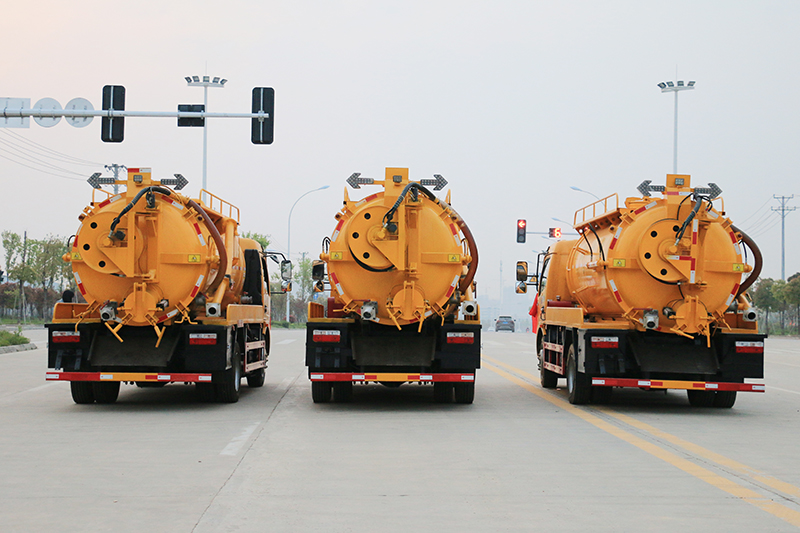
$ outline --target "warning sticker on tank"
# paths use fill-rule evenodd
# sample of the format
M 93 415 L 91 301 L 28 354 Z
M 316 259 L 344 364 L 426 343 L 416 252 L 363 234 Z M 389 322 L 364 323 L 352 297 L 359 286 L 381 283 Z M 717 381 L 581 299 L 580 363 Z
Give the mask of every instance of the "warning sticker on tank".
M 188 257 L 188 262 L 191 263 L 199 263 L 201 262 L 201 258 L 200 254 L 189 254 Z

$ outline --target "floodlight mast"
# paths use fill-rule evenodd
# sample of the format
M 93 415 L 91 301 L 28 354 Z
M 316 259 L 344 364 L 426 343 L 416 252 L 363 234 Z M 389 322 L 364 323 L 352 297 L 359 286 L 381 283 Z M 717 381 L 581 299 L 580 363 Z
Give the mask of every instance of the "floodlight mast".
M 204 110 L 208 110 L 208 87 L 223 88 L 228 80 L 217 77 L 203 76 L 202 79 L 198 76 L 186 76 L 187 86 L 199 86 L 204 88 Z M 202 175 L 202 188 L 204 191 L 207 187 L 207 121 L 203 120 L 203 152 Z
M 661 90 L 662 93 L 670 92 L 674 92 L 675 96 L 674 101 L 674 141 L 673 164 L 673 174 L 677 174 L 677 161 L 678 139 L 678 92 L 684 90 L 694 90 L 695 81 L 690 81 L 684 85 L 684 81 L 673 82 L 669 81 L 659 83 L 658 86 Z

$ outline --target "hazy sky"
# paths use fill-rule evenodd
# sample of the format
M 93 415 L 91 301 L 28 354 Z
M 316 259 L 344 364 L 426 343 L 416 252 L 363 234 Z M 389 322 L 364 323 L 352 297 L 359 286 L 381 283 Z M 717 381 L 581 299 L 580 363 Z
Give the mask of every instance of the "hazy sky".
M 275 143 L 270 146 L 251 145 L 249 120 L 209 119 L 209 190 L 242 209 L 242 229 L 271 235 L 275 248 L 286 251 L 288 210 L 302 193 L 328 184 L 331 188 L 308 195 L 296 205 L 292 219 L 292 251 L 318 254 L 323 237 L 332 233 L 346 178 L 353 172 L 382 179 L 385 166 L 409 167 L 412 180 L 443 174 L 451 185 L 453 206 L 469 224 L 480 248 L 479 295 L 497 298 L 502 260 L 505 286 L 513 283 L 513 262 L 533 258 L 549 242 L 533 234 L 525 245 L 515 243 L 515 219 L 527 218 L 530 231 L 544 231 L 594 199 L 570 186 L 604 195 L 634 196 L 643 179 L 661 185 L 673 166 L 673 95 L 660 93 L 657 82 L 679 79 L 697 81 L 696 90 L 680 93 L 678 172 L 692 175 L 694 186 L 714 182 L 722 188 L 727 215 L 757 241 L 765 257 L 764 277 L 780 278 L 780 221 L 772 195 L 797 195 L 787 205 L 799 207 L 800 75 L 800 1 L 727 1 L 335 1 L 119 2 L 76 0 L 72 2 L 31 0 L 3 8 L 1 97 L 54 98 L 64 105 L 74 97 L 86 97 L 99 110 L 103 84 L 125 85 L 128 110 L 174 111 L 179 103 L 202 103 L 202 89 L 187 87 L 184 76 L 208 74 L 230 79 L 224 89 L 209 89 L 209 111 L 248 112 L 253 86 L 275 87 Z M 181 173 L 191 181 L 186 190 L 195 197 L 202 180 L 202 128 L 177 128 L 175 119 L 128 118 L 123 144 L 101 143 L 99 118 L 81 130 L 62 122 L 53 128 L 0 129 L 0 182 L 3 188 L 0 228 L 41 238 L 50 233 L 68 236 L 78 227 L 77 217 L 92 195 L 85 178 L 110 163 L 152 168 L 156 178 Z M 786 215 L 786 274 L 800 270 L 797 239 L 800 211 Z M 96 165 L 78 165 L 46 157 L 26 140 Z M 376 187 L 350 192 L 352 199 L 373 193 Z

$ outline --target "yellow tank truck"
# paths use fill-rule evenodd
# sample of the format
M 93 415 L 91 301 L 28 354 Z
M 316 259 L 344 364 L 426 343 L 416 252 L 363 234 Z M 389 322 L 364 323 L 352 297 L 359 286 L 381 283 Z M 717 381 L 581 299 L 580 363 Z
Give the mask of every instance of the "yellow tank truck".
M 150 168 L 129 168 L 126 180 L 92 177 L 93 199 L 78 217 L 81 223 L 64 258 L 71 263 L 74 279 L 85 303 L 60 302 L 55 305 L 52 323 L 47 324 L 49 343 L 47 380 L 70 382 L 73 400 L 77 403 L 115 403 L 122 382 L 144 386 L 161 386 L 171 382 L 194 383 L 202 399 L 236 403 L 242 376 L 252 388 L 264 385 L 270 337 L 270 297 L 268 287 L 267 254 L 257 242 L 238 236 L 239 209 L 206 191 L 200 191 L 202 200 L 193 200 L 175 192 L 187 184 L 184 177 L 152 180 Z M 122 186 L 125 191 L 115 195 L 102 189 L 100 180 Z
M 763 260 L 756 244 L 727 218 L 718 186 L 691 188 L 689 175 L 667 175 L 666 186 L 653 186 L 648 179 L 637 188 L 643 196 L 627 198 L 621 206 L 615 193 L 575 212 L 573 223 L 579 239 L 559 241 L 540 256 L 533 282 L 538 289 L 538 321 L 537 342 L 542 387 L 555 388 L 559 377 L 566 377 L 570 403 L 606 402 L 613 387 L 687 390 L 689 402 L 695 406 L 732 408 L 738 391 L 764 392 L 764 384 L 745 383 L 745 378 L 763 378 L 765 335 L 759 334 L 756 313 L 745 290 L 757 279 Z M 528 276 L 526 262 L 517 264 L 518 292 L 525 292 Z M 651 197 L 652 191 L 662 194 L 660 198 Z
M 306 349 L 306 358 L 314 402 L 347 401 L 352 397 L 354 383 L 378 382 L 388 386 L 398 386 L 404 383 L 432 384 L 435 399 L 440 402 L 473 403 L 476 369 L 480 367 L 480 319 L 473 280 L 478 264 L 478 250 L 469 228 L 450 205 L 450 193 L 443 201 L 427 188 L 442 189 L 447 182 L 439 175 L 418 182 L 410 181 L 407 168 L 387 168 L 383 181 L 352 175 L 347 182 L 354 188 L 374 183 L 384 189 L 359 200 L 351 200 L 345 188 L 343 208 L 334 216 L 337 222 L 331 237 L 324 240 L 319 262 L 314 267 L 313 276 L 321 290 L 328 281 L 330 289 L 327 305 L 315 302 L 309 304 Z

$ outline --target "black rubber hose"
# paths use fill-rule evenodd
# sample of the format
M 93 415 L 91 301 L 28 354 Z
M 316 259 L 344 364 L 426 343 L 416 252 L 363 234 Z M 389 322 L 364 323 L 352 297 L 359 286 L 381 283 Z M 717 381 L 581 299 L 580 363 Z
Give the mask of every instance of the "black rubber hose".
M 211 296 L 215 292 L 226 274 L 228 263 L 228 255 L 220 234 L 213 222 L 202 207 L 193 200 L 188 199 L 188 205 L 200 214 L 217 248 L 220 257 L 220 261 L 216 276 L 206 292 Z
M 142 189 L 126 207 L 120 212 L 118 216 L 114 218 L 110 227 L 109 238 L 114 238 L 114 231 L 123 216 L 134 207 L 137 202 L 147 193 L 152 191 L 161 193 L 168 196 L 173 192 L 168 189 L 157 186 L 150 186 Z
M 384 225 L 388 224 L 393 218 L 394 214 L 401 204 L 409 190 L 415 189 L 421 192 L 434 202 L 438 202 L 438 198 L 433 193 L 419 183 L 409 182 L 398 197 L 394 205 L 386 213 L 383 218 Z
M 755 264 L 753 269 L 748 277 L 740 286 L 736 295 L 737 297 L 745 292 L 756 280 L 760 274 L 763 264 L 762 254 L 754 241 L 745 233 L 732 225 L 731 228 L 735 233 L 741 234 L 742 240 L 748 247 L 753 252 Z

